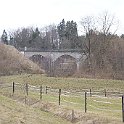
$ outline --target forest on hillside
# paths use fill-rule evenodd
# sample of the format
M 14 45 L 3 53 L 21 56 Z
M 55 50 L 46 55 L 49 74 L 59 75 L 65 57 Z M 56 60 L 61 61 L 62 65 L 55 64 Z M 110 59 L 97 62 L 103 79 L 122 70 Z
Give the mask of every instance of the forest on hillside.
M 78 26 L 76 22 L 72 20 L 70 21 L 65 21 L 63 18 L 62 20 L 59 24 L 55 25 L 55 24 L 47 26 L 42 28 L 36 27 L 37 28 L 31 27 L 25 27 L 9 32 L 9 34 L 4 30 L 2 35 L 1 38 L 1 42 L 11 45 L 16 46 L 14 47 L 18 49 L 27 47 L 28 48 L 32 48 L 44 50 L 53 50 L 74 49 L 81 50 L 83 54 L 87 55 L 87 59 L 86 61 L 82 63 L 82 69 L 81 73 L 84 75 L 91 75 L 95 77 L 99 76 L 104 77 L 109 77 L 115 79 L 123 79 L 124 69 L 124 36 L 123 32 L 119 37 L 116 33 L 118 29 L 118 22 L 115 17 L 106 12 L 104 14 L 99 17 L 95 17 L 87 16 L 82 18 L 80 22 L 82 29 L 82 35 L 78 35 Z

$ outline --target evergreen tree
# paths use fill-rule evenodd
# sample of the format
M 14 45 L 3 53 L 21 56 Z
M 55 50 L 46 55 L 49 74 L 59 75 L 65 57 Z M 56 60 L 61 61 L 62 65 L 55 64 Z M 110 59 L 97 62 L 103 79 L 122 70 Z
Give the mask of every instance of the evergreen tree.
M 11 36 L 10 37 L 9 44 L 15 47 L 16 47 L 16 43 L 14 38 Z
M 65 37 L 66 31 L 66 27 L 64 18 L 61 23 L 60 21 L 60 23 L 57 27 L 60 40 L 62 40 L 63 41 Z
M 77 41 L 78 35 L 77 30 L 77 26 L 76 22 L 72 21 L 74 20 L 65 22 L 64 18 L 61 23 L 60 21 L 60 23 L 57 28 L 58 30 L 59 37 L 61 42 L 61 46 L 62 48 L 66 48 L 71 49 L 72 48 L 73 49 L 77 47 L 78 45 L 77 46 L 78 42 L 78 39 Z
M 8 38 L 7 34 L 5 30 L 3 30 L 3 35 L 2 33 L 1 39 L 3 43 L 8 45 Z
M 78 35 L 77 30 L 77 26 L 76 21 L 75 23 L 72 19 L 71 23 L 69 20 L 66 24 L 66 36 L 69 41 L 71 45 L 71 48 L 76 48 L 77 46 L 77 39 Z
M 34 30 L 36 31 L 33 31 L 32 38 L 33 39 L 34 39 L 39 36 L 40 33 L 38 27 Z

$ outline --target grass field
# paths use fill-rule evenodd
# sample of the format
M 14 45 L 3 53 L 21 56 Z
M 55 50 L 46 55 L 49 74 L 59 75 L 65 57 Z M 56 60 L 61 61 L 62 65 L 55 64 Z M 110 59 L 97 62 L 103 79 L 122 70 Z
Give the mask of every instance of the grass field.
M 5 82 L 10 83 L 15 82 L 25 84 L 23 83 L 28 83 L 32 85 L 35 85 L 39 87 L 41 84 L 44 88 L 45 86 L 49 86 L 52 88 L 56 88 L 57 92 L 59 87 L 61 89 L 66 91 L 70 91 L 70 93 L 66 94 L 62 93 L 61 98 L 61 109 L 60 111 L 60 106 L 58 106 L 58 93 L 53 93 L 48 90 L 48 94 L 43 93 L 42 100 L 45 104 L 48 104 L 49 112 L 55 114 L 56 116 L 55 112 L 59 112 L 60 116 L 66 118 L 68 111 L 73 110 L 76 112 L 75 116 L 81 120 L 74 123 L 80 124 L 79 123 L 89 124 L 88 123 L 90 122 L 87 121 L 91 121 L 90 124 L 94 123 L 97 124 L 121 124 L 122 122 L 121 101 L 121 97 L 106 97 L 103 95 L 97 96 L 87 97 L 87 113 L 84 113 L 84 92 L 78 93 L 71 93 L 71 90 L 74 91 L 75 88 L 78 92 L 78 90 L 85 89 L 100 90 L 107 89 L 107 91 L 111 91 L 116 92 L 116 91 L 120 92 L 124 92 L 124 81 L 116 80 L 103 80 L 91 79 L 71 78 L 59 78 L 47 77 L 43 75 L 20 75 L 16 76 L 10 76 L 2 77 L 0 78 L 0 82 Z M 35 100 L 39 100 L 39 91 L 36 92 L 30 89 L 28 97 L 29 101 Z M 15 96 L 18 99 L 22 97 L 24 97 L 24 95 L 20 94 L 20 90 L 18 93 L 16 90 Z M 8 92 L 8 90 L 2 89 L 1 92 Z M 11 94 L 13 90 L 9 90 L 9 94 Z M 62 124 L 64 122 L 58 121 Z M 82 114 L 80 115 L 79 113 L 83 113 L 83 116 Z M 85 123 L 83 122 L 85 119 Z M 68 123 L 70 122 L 66 122 L 64 123 Z
M 114 80 L 98 79 L 92 79 L 76 78 L 59 78 L 51 77 L 47 77 L 43 75 L 30 75 L 24 74 L 26 75 L 20 75 L 8 76 L 4 76 L 0 77 L 0 81 L 3 82 L 7 82 L 12 83 L 13 81 L 19 83 L 28 83 L 34 85 L 38 85 L 38 86 L 40 85 L 49 86 L 53 88 L 70 89 L 90 89 L 101 90 L 105 89 L 109 91 L 120 91 L 124 92 L 124 81 L 118 80 Z
M 36 116 L 37 117 L 33 117 L 33 123 L 39 123 L 39 121 L 41 122 L 45 124 L 49 123 L 61 123 L 59 124 L 63 123 L 67 124 L 70 122 L 63 120 L 62 121 L 59 117 L 61 117 L 70 121 L 71 115 L 71 110 L 75 110 L 76 124 L 83 122 L 81 123 L 87 124 L 88 120 L 90 120 L 96 124 L 109 124 L 121 124 L 121 99 L 119 98 L 114 98 L 116 99 L 111 98 L 107 98 L 101 97 L 102 98 L 92 97 L 88 97 L 87 102 L 87 113 L 84 113 L 84 98 L 79 96 L 67 95 L 62 95 L 61 98 L 61 104 L 59 107 L 58 102 L 58 98 L 57 94 L 50 94 L 50 92 L 47 94 L 43 94 L 43 96 L 42 100 L 43 106 L 42 107 L 38 105 L 36 105 L 38 109 L 31 107 L 32 103 L 34 103 L 39 100 L 39 96 L 37 93 L 30 91 L 28 96 L 27 99 L 27 105 L 25 105 L 22 98 L 24 98 L 24 95 L 18 93 L 16 89 L 16 93 L 10 98 L 17 100 L 15 101 L 10 100 L 12 99 L 7 100 L 9 99 L 5 97 L 4 98 L 8 101 L 2 100 L 2 104 L 6 105 L 3 107 L 11 108 L 9 112 L 10 114 L 11 116 L 11 113 L 13 117 L 18 117 L 13 120 L 16 121 L 20 121 L 19 117 L 20 119 L 21 118 L 21 121 L 25 122 L 28 124 L 32 115 L 33 116 L 34 113 Z M 20 118 L 20 113 L 18 111 L 19 107 L 21 109 L 23 116 L 26 116 L 26 120 L 21 116 Z M 48 119 L 51 118 L 55 120 L 53 122 L 50 120 L 46 121 L 48 115 Z M 8 124 L 12 121 L 13 122 L 11 119 L 11 117 L 8 117 L 10 120 L 10 122 L 6 124 Z M 60 115 L 58 116 L 58 120 L 56 116 L 55 117 L 52 115 Z M 40 114 L 40 116 L 37 115 L 37 110 Z M 22 110 L 19 106 L 24 107 Z M 5 90 L 0 92 L 4 92 L 5 94 Z M 4 111 L 3 114 L 0 116 L 4 115 Z M 15 112 L 17 114 L 15 115 L 14 114 Z M 20 102 L 22 103 L 24 104 L 20 104 Z M 40 110 L 44 110 L 40 112 Z M 42 118 L 44 121 L 42 122 Z M 11 94 L 11 93 L 12 92 L 8 93 Z M 18 101 L 18 103 L 16 103 L 16 102 Z M 39 118 L 39 120 L 36 119 Z M 7 115 L 8 116 L 9 116 L 9 114 Z M 6 117 L 4 120 L 5 121 Z M 45 117 L 45 121 L 44 119 Z M 83 117 L 83 121 L 82 119 Z

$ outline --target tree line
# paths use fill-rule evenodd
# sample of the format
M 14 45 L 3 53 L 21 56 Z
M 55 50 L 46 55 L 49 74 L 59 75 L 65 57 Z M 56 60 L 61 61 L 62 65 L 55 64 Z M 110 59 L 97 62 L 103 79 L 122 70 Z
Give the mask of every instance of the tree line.
M 81 24 L 83 33 L 79 36 L 78 34 L 77 23 L 72 20 L 73 21 L 67 21 L 67 23 L 64 19 L 57 25 L 51 25 L 41 28 L 36 28 L 30 27 L 18 29 L 14 31 L 9 33 L 9 35 L 8 36 L 5 30 L 4 30 L 0 40 L 6 44 L 14 45 L 17 49 L 26 47 L 29 48 L 35 48 L 45 50 L 49 50 L 70 49 L 78 49 L 82 51 L 82 53 L 86 55 L 87 57 L 86 61 L 82 63 L 82 70 L 84 70 L 80 72 L 84 72 L 95 76 L 102 75 L 102 77 L 106 76 L 111 77 L 118 79 L 123 79 L 124 69 L 124 48 L 123 50 L 124 44 L 124 33 L 120 36 L 117 35 L 116 32 L 118 28 L 118 22 L 115 17 L 111 15 L 107 12 L 104 12 L 101 16 L 97 17 L 87 16 L 82 18 L 80 24 Z M 10 38 L 7 37 L 9 36 Z
M 78 43 L 77 45 L 78 40 L 77 23 L 72 20 L 73 21 L 69 21 L 65 22 L 64 18 L 58 25 L 51 25 L 41 28 L 36 27 L 36 28 L 31 27 L 16 29 L 18 30 L 12 31 L 10 32 L 8 36 L 7 33 L 4 29 L 2 36 L 1 35 L 1 40 L 3 43 L 12 45 L 16 47 L 17 48 L 25 48 L 23 47 L 31 48 L 35 48 L 44 50 L 59 49 L 73 49 L 78 48 Z
M 92 76 L 99 77 L 99 76 L 103 78 L 105 77 L 109 78 L 118 79 L 124 79 L 123 77 L 124 73 L 124 48 L 123 50 L 124 44 L 124 39 L 123 34 L 120 36 L 117 35 L 116 32 L 118 28 L 118 20 L 116 20 L 116 18 L 108 13 L 109 12 L 104 12 L 100 17 L 96 18 L 90 16 L 84 17 L 81 21 L 82 26 L 85 33 L 85 38 L 83 42 L 82 41 L 83 51 L 87 56 L 87 61 L 84 66 L 85 69 L 88 74 L 89 72 Z

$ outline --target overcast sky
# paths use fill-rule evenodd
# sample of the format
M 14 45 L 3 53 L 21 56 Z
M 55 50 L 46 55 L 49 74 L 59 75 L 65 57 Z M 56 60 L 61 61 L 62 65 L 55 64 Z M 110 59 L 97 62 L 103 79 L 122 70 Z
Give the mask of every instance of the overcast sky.
M 119 20 L 120 26 L 118 30 L 118 34 L 124 33 L 124 0 L 0 0 L 0 36 L 4 29 L 7 31 L 9 31 L 13 29 L 17 29 L 19 27 L 35 26 L 42 27 L 53 23 L 58 24 L 63 18 L 67 21 L 69 20 L 73 20 L 77 22 L 78 25 L 79 23 L 84 16 L 88 16 L 89 15 L 96 16 L 103 12 L 103 11 L 107 11 L 112 14 Z

